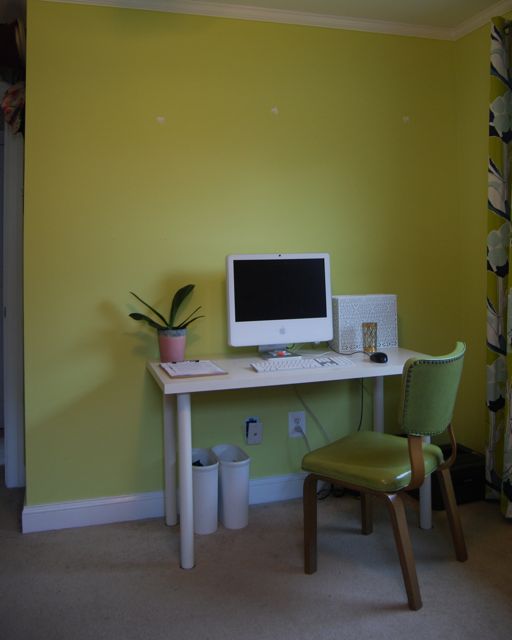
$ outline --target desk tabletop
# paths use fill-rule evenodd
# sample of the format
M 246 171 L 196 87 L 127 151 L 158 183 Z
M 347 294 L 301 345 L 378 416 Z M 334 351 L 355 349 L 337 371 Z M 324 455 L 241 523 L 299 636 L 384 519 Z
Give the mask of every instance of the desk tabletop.
M 250 388 L 258 388 L 331 381 L 337 381 L 361 378 L 369 378 L 401 374 L 405 363 L 408 359 L 422 354 L 406 349 L 396 347 L 383 350 L 388 356 L 388 362 L 383 364 L 371 362 L 366 354 L 356 354 L 349 357 L 353 365 L 328 368 L 304 369 L 259 373 L 255 372 L 249 363 L 259 360 L 256 354 L 250 357 L 226 356 L 208 358 L 228 373 L 210 376 L 196 376 L 184 378 L 171 378 L 160 366 L 159 362 L 149 362 L 146 367 L 156 381 L 164 395 L 170 395 Z M 307 356 L 319 355 L 326 351 L 300 352 Z

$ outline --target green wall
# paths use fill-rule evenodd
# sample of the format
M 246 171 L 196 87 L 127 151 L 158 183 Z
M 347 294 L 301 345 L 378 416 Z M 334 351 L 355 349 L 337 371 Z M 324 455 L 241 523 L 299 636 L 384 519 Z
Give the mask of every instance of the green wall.
M 479 450 L 484 451 L 487 436 L 486 383 L 486 285 L 487 187 L 490 26 L 486 26 L 455 42 L 456 63 L 455 70 L 455 101 L 451 106 L 456 116 L 456 133 L 457 147 L 456 173 L 453 177 L 458 197 L 458 226 L 454 238 L 454 250 L 453 261 L 457 262 L 457 286 L 460 302 L 456 319 L 469 346 L 463 381 L 462 392 L 458 408 L 456 425 L 460 440 Z
M 451 349 L 456 339 L 467 340 L 469 352 L 455 425 L 461 441 L 482 450 L 485 440 L 484 379 L 485 302 L 484 237 L 481 208 L 485 206 L 485 81 L 480 71 L 488 64 L 476 57 L 473 37 L 484 54 L 484 29 L 458 43 L 305 27 L 43 2 L 29 0 L 25 212 L 25 339 L 27 504 L 158 490 L 162 488 L 161 398 L 143 366 L 157 355 L 155 336 L 128 318 L 131 289 L 157 306 L 167 307 L 172 291 L 189 281 L 197 284 L 189 308 L 201 304 L 207 317 L 192 325 L 187 355 L 208 357 L 227 352 L 224 263 L 227 253 L 325 251 L 331 253 L 333 293 L 397 293 L 401 345 L 437 354 Z M 253 478 L 298 471 L 305 442 L 287 439 L 287 412 L 302 408 L 292 389 L 211 394 L 193 399 L 194 447 L 226 442 L 243 444 L 242 423 L 247 416 L 258 415 L 264 423 L 264 445 L 250 448 Z M 332 437 L 351 431 L 359 420 L 359 384 L 355 382 L 300 389 Z M 386 381 L 387 418 L 392 427 L 398 382 Z M 320 430 L 309 419 L 308 436 L 313 447 L 324 443 Z M 366 383 L 364 426 L 371 425 L 370 383 Z

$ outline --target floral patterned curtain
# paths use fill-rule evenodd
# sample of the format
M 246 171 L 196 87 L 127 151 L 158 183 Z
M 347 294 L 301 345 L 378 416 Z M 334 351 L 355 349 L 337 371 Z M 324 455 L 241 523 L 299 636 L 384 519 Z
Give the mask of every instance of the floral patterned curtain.
M 504 517 L 512 518 L 512 292 L 508 280 L 511 249 L 511 217 L 510 206 L 511 184 L 512 102 L 512 70 L 510 66 L 511 24 L 502 18 L 495 18 L 492 24 L 491 33 L 489 137 L 488 185 L 487 286 L 487 401 L 489 428 L 486 452 L 486 481 L 488 489 L 488 497 L 498 497 Z

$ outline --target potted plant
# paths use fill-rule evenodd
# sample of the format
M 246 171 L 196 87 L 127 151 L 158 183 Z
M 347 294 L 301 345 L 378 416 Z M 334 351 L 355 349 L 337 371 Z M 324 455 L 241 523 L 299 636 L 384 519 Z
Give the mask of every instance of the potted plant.
M 168 319 L 133 292 L 129 292 L 153 313 L 159 319 L 157 321 L 147 315 L 135 312 L 128 315 L 138 321 L 143 321 L 157 330 L 160 353 L 160 358 L 162 362 L 180 361 L 184 360 L 187 327 L 196 320 L 205 316 L 196 314 L 202 307 L 198 307 L 184 319 L 178 323 L 177 318 L 178 311 L 185 300 L 191 293 L 196 285 L 188 284 L 179 289 L 174 295 L 171 304 Z

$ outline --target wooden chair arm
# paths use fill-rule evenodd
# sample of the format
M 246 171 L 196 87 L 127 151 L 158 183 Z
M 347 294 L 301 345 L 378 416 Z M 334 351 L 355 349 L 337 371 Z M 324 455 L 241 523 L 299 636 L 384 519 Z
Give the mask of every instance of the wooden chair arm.
M 423 484 L 425 477 L 425 469 L 423 453 L 423 441 L 422 436 L 408 435 L 408 446 L 411 465 L 411 478 L 410 482 L 404 490 L 405 491 L 413 490 L 419 487 Z

